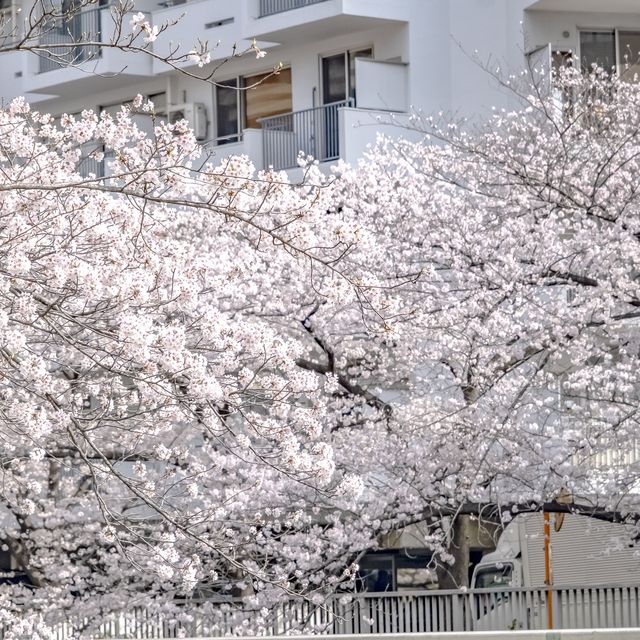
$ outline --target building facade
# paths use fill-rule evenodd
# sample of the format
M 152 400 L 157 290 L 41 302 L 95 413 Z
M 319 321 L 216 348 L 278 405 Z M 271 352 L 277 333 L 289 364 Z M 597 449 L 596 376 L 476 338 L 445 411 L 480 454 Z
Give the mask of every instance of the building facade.
M 115 110 L 139 93 L 153 98 L 158 112 L 172 118 L 187 117 L 201 141 L 213 147 L 218 158 L 246 152 L 258 167 L 289 168 L 295 166 L 299 151 L 325 162 L 357 160 L 380 131 L 399 134 L 392 122 L 406 122 L 407 114 L 417 109 L 426 114 L 449 113 L 455 116 L 483 116 L 493 107 L 510 107 L 516 102 L 491 75 L 520 71 L 529 61 L 571 53 L 587 64 L 593 61 L 621 66 L 640 49 L 640 5 L 631 0 L 368 0 L 141 0 L 136 6 L 154 26 L 171 25 L 152 45 L 156 58 L 105 47 L 56 49 L 56 45 L 86 38 L 107 43 L 113 36 L 114 22 L 108 4 L 90 5 L 66 23 L 52 26 L 40 39 L 55 55 L 11 51 L 1 54 L 0 94 L 4 101 L 21 94 L 40 110 L 59 115 L 90 108 L 97 112 Z M 190 62 L 181 63 L 188 75 L 171 69 L 160 59 L 178 44 L 187 53 L 199 40 L 214 45 L 211 64 L 201 68 Z M 5 27 L 14 24 L 19 32 L 31 6 L 30 0 L 3 0 L 2 9 Z M 216 69 L 214 84 L 190 76 L 206 75 L 235 50 L 243 50 L 255 42 L 268 56 L 245 55 L 227 61 Z M 278 65 L 280 73 L 266 77 Z

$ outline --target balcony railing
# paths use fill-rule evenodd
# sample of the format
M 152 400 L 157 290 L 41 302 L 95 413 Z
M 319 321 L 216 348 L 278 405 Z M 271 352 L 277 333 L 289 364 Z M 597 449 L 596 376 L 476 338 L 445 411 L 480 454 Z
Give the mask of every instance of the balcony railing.
M 101 9 L 89 9 L 63 19 L 58 19 L 48 24 L 45 32 L 40 39 L 40 44 L 46 46 L 46 52 L 40 53 L 39 68 L 40 73 L 48 72 L 62 67 L 75 65 L 98 58 L 100 54 L 100 46 L 83 44 L 89 42 L 99 42 L 101 38 Z
M 292 168 L 298 166 L 298 155 L 310 156 L 322 162 L 338 159 L 340 153 L 339 112 L 341 108 L 352 106 L 354 102 L 350 99 L 317 107 L 262 119 L 260 122 L 263 130 L 263 152 L 264 166 L 278 170 Z
M 260 17 L 263 17 L 315 4 L 326 1 L 327 0 L 260 0 Z
M 78 164 L 77 169 L 81 176 L 86 178 L 90 176 L 97 178 L 110 177 L 109 162 L 115 159 L 115 152 L 111 150 L 106 152 L 102 152 L 102 157 L 100 160 L 96 159 L 96 152 L 100 152 L 100 148 L 90 144 L 87 144 Z

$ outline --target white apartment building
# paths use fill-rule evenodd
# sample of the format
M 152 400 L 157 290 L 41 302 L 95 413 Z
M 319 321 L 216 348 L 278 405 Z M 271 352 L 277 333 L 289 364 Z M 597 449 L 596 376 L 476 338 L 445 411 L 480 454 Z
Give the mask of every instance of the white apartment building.
M 188 77 L 143 54 L 127 54 L 108 48 L 77 55 L 77 59 L 90 58 L 86 62 L 64 68 L 45 56 L 19 52 L 3 53 L 0 68 L 0 96 L 4 101 L 21 94 L 39 109 L 58 115 L 93 108 L 96 112 L 115 109 L 138 93 L 152 97 L 159 111 L 169 112 L 171 117 L 187 116 L 202 141 L 214 146 L 217 157 L 246 152 L 258 167 L 291 168 L 300 150 L 328 163 L 339 158 L 354 162 L 382 129 L 397 135 L 400 131 L 385 124 L 393 113 L 399 120 L 413 109 L 467 116 L 487 113 L 491 106 L 510 106 L 512 99 L 482 66 L 507 72 L 522 69 L 528 56 L 555 58 L 571 53 L 585 63 L 622 64 L 626 53 L 640 51 L 640 2 L 636 0 L 140 0 L 136 6 L 155 24 L 176 23 L 153 44 L 160 56 L 177 44 L 188 52 L 198 40 L 221 44 L 214 49 L 212 66 L 230 54 L 234 42 L 240 51 L 254 41 L 269 54 L 261 59 L 251 54 L 228 61 L 216 73 L 217 86 Z M 112 37 L 113 23 L 107 2 L 86 9 L 68 24 L 61 24 L 43 36 L 51 46 L 88 33 L 106 42 Z M 5 19 L 17 25 L 31 5 L 31 0 L 0 0 Z M 280 62 L 283 71 L 259 83 Z M 196 74 L 204 72 L 195 65 L 188 69 Z M 257 84 L 253 89 L 235 90 Z

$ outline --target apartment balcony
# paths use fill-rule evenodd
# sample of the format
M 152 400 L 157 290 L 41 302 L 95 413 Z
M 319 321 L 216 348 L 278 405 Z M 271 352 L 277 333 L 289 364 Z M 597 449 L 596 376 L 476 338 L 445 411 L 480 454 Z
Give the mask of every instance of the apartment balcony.
M 257 19 L 249 20 L 248 27 L 256 37 L 265 41 L 282 44 L 303 44 L 315 39 L 352 34 L 358 31 L 380 28 L 388 25 L 409 22 L 409 0 L 395 0 L 391 2 L 384 0 L 260 0 L 257 12 Z
M 299 156 L 311 157 L 323 164 L 333 163 L 341 159 L 353 165 L 376 140 L 377 136 L 381 133 L 394 137 L 411 137 L 412 133 L 400 128 L 408 122 L 408 114 L 391 112 L 386 110 L 356 108 L 352 99 L 260 119 L 261 128 L 246 128 L 242 133 L 217 140 L 213 160 L 220 162 L 232 155 L 247 155 L 257 169 L 297 170 Z
M 391 4 L 385 0 L 248 0 L 232 3 L 227 0 L 165 0 L 162 8 L 152 11 L 152 23 L 156 25 L 169 24 L 170 28 L 166 35 L 154 42 L 154 52 L 160 56 L 166 55 L 176 45 L 187 51 L 193 47 L 198 39 L 222 43 L 211 51 L 213 59 L 222 59 L 231 55 L 233 43 L 239 52 L 250 47 L 255 37 L 259 46 L 264 49 L 281 44 L 306 46 L 311 41 L 405 22 L 409 20 L 408 0 L 395 0 Z M 154 63 L 154 73 L 160 73 L 167 70 L 160 60 Z M 184 62 L 185 67 L 194 63 Z
M 407 84 L 408 80 L 407 65 L 376 61 L 369 58 L 355 58 L 355 78 L 349 97 L 330 103 L 297 110 L 277 111 L 266 109 L 271 115 L 248 118 L 249 127 L 240 132 L 232 126 L 227 135 L 216 140 L 216 156 L 219 161 L 230 155 L 247 154 L 257 168 L 272 168 L 276 170 L 290 170 L 298 168 L 299 156 L 310 157 L 322 163 L 329 163 L 342 159 L 353 164 L 376 139 L 378 133 L 383 132 L 397 136 L 404 131 L 397 126 L 406 123 L 408 116 Z M 286 78 L 283 86 L 271 87 L 268 80 L 263 86 L 265 103 L 252 103 L 245 107 L 247 114 L 254 113 L 260 105 L 264 107 L 274 103 L 274 96 L 287 93 Z M 288 102 L 281 99 L 276 104 Z M 354 95 L 357 94 L 357 108 Z
M 230 2 L 226 0 L 167 0 L 161 3 L 162 7 L 152 12 L 151 22 L 157 26 L 170 25 L 166 33 L 154 43 L 154 53 L 161 57 L 168 55 L 178 46 L 182 52 L 192 50 L 198 40 L 207 41 L 213 45 L 210 52 L 213 59 L 224 59 L 231 55 L 233 46 L 239 51 L 245 50 L 251 46 L 254 35 L 248 27 L 250 20 L 250 11 L 255 1 Z M 166 72 L 166 65 L 159 59 L 154 61 L 153 70 L 156 74 Z M 193 62 L 186 61 L 178 65 L 183 67 L 192 66 Z M 217 42 L 221 43 L 217 46 L 213 46 Z M 257 5 L 254 9 L 257 15 Z M 267 43 L 257 43 L 260 46 Z
M 322 163 L 337 160 L 340 156 L 341 144 L 345 134 L 344 128 L 341 124 L 342 108 L 353 106 L 353 100 L 346 100 L 308 109 L 261 119 L 263 138 L 263 163 L 265 167 L 272 167 L 277 170 L 294 168 L 298 165 L 298 155 L 311 156 Z
M 99 45 L 110 43 L 117 27 L 108 8 L 100 9 L 95 8 L 82 11 L 68 20 L 53 22 L 39 40 L 45 49 L 36 56 L 29 56 L 23 86 L 25 92 L 53 94 L 69 98 L 81 96 L 95 90 L 103 91 L 111 85 L 122 86 L 135 83 L 148 78 L 152 70 L 151 58 L 145 54 L 125 53 L 115 48 Z
M 401 131 L 398 126 L 407 120 L 407 65 L 382 62 L 369 59 L 356 59 L 355 66 L 357 101 L 353 98 L 260 119 L 263 137 L 263 166 L 278 169 L 289 169 L 297 167 L 299 155 L 310 156 L 322 163 L 331 162 L 341 159 L 353 164 L 366 150 L 368 145 L 375 143 L 378 133 L 382 132 L 397 136 Z

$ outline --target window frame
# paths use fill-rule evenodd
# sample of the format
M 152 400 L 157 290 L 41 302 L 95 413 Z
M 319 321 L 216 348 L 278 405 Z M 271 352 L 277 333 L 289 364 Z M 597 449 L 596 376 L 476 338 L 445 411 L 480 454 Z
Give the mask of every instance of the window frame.
M 636 28 L 622 27 L 588 27 L 578 27 L 578 40 L 576 50 L 578 57 L 579 68 L 582 69 L 582 57 L 583 55 L 581 37 L 583 33 L 605 33 L 613 35 L 613 40 L 615 60 L 614 62 L 615 70 L 619 77 L 622 77 L 623 73 L 621 69 L 624 63 L 620 55 L 620 33 L 637 34 L 640 38 L 640 27 Z M 638 61 L 634 64 L 640 64 L 640 50 L 638 56 Z
M 215 134 L 213 137 L 213 142 L 215 146 L 222 146 L 228 144 L 236 144 L 242 142 L 244 130 L 243 124 L 244 120 L 244 100 L 240 98 L 240 94 L 243 90 L 242 81 L 244 77 L 238 75 L 226 79 L 216 83 L 213 87 L 213 127 Z M 225 86 L 230 87 L 233 81 L 235 84 L 235 89 L 237 97 L 236 104 L 237 131 L 233 134 L 229 134 L 225 136 L 219 136 L 218 133 L 219 120 L 218 115 L 218 88 Z
M 325 93 L 324 72 L 323 63 L 325 59 L 340 55 L 344 55 L 345 73 L 345 101 L 351 100 L 355 100 L 355 86 L 351 88 L 350 68 L 352 58 L 355 66 L 356 54 L 365 51 L 370 51 L 371 54 L 369 59 L 375 60 L 375 48 L 373 43 L 370 43 L 348 48 L 330 51 L 319 54 L 318 61 L 318 74 L 320 90 L 319 93 L 320 101 L 320 105 L 312 105 L 315 106 L 323 106 L 330 103 L 325 103 Z
M 226 144 L 234 144 L 242 142 L 245 129 L 246 113 L 246 86 L 245 82 L 247 78 L 272 74 L 274 69 L 270 66 L 269 68 L 230 77 L 216 83 L 213 87 L 213 112 L 214 120 L 213 124 L 216 135 L 213 139 L 214 145 L 219 146 Z M 217 91 L 219 86 L 232 82 L 236 82 L 236 91 L 238 96 L 236 108 L 238 125 L 236 134 L 232 134 L 222 137 L 218 137 L 218 96 Z M 292 65 L 284 65 L 281 71 L 288 70 L 292 73 Z M 293 99 L 293 83 L 291 83 L 292 91 L 292 101 Z

